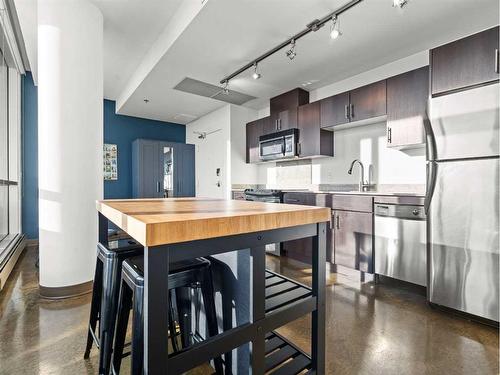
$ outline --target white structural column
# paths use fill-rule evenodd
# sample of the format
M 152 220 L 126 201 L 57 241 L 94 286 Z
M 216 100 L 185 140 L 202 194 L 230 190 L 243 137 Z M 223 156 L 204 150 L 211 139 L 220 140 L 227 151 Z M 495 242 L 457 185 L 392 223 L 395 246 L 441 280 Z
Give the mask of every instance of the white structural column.
M 103 121 L 103 18 L 101 12 L 87 0 L 38 0 L 38 116 L 39 218 L 40 278 L 41 294 L 48 297 L 60 297 L 81 293 L 90 288 L 95 263 L 97 232 L 97 215 L 94 202 L 103 197 L 102 164 Z

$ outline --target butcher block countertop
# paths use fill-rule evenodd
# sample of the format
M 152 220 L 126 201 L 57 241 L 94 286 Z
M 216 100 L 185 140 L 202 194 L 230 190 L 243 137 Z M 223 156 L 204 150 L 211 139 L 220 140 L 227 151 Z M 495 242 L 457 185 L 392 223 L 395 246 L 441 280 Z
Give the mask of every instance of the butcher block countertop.
M 310 206 L 258 202 L 237 200 L 229 200 L 202 198 L 169 198 L 161 199 L 104 200 L 95 202 L 98 211 L 144 246 L 154 246 L 247 233 L 329 221 L 331 217 L 330 208 Z

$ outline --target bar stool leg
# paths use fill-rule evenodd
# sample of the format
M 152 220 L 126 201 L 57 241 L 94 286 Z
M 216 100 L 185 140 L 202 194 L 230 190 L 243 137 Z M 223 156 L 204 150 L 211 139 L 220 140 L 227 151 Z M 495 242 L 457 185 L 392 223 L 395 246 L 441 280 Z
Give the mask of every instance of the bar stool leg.
M 206 267 L 201 273 L 202 280 L 201 285 L 206 319 L 208 328 L 209 336 L 216 336 L 218 333 L 218 326 L 215 305 L 213 285 L 213 282 L 210 269 Z M 223 368 L 222 361 L 221 356 L 214 358 L 215 369 L 217 374 L 223 374 Z
M 176 329 L 175 318 L 173 304 L 172 295 L 173 295 L 172 291 L 169 291 L 170 296 L 169 299 L 169 327 L 170 335 L 172 346 L 172 348 L 174 352 L 178 352 L 179 350 L 179 346 L 178 348 Z
M 99 373 L 105 375 L 109 373 L 109 368 L 111 360 L 113 334 L 114 328 L 114 322 L 116 311 L 116 307 L 112 301 L 114 301 L 114 291 L 112 287 L 113 283 L 115 263 L 114 259 L 105 259 L 103 267 L 103 288 L 101 300 L 100 327 L 100 345 L 99 368 Z
M 191 313 L 191 300 L 190 295 L 191 291 L 190 288 L 184 287 L 179 287 L 181 288 L 176 288 L 175 292 L 177 301 L 177 305 L 179 318 L 179 323 L 181 334 L 181 339 L 182 347 L 185 348 L 189 347 L 191 343 L 190 337 L 192 328 Z
M 144 316 L 143 312 L 144 298 L 144 288 L 135 288 L 134 295 L 133 323 L 132 341 L 131 370 L 131 375 L 142 375 L 143 373 L 144 354 L 143 353 L 143 339 L 144 335 L 143 330 L 143 320 Z
M 122 279 L 119 297 L 116 326 L 114 344 L 112 357 L 113 373 L 119 374 L 120 370 L 124 347 L 130 311 L 132 304 L 132 291 L 126 283 Z
M 103 266 L 101 261 L 98 258 L 96 261 L 96 266 L 93 284 L 93 288 L 91 306 L 89 322 L 89 327 L 86 346 L 84 357 L 85 359 L 89 358 L 90 353 L 92 346 L 94 342 L 92 332 L 96 332 L 97 321 L 99 320 L 100 307 L 102 286 L 103 278 L 102 271 L 103 273 Z

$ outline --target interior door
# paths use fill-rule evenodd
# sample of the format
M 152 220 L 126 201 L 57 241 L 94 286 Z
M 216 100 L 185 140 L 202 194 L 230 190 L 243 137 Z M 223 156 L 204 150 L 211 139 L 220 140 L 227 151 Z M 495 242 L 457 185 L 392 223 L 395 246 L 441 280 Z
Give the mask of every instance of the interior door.
M 195 197 L 195 146 L 191 144 L 179 144 L 180 151 L 179 149 L 178 155 L 181 159 L 181 165 L 177 166 L 177 175 L 180 176 L 178 196 L 183 197 Z
M 140 153 L 141 151 L 140 160 L 141 166 L 140 171 L 141 177 L 139 182 L 142 186 L 141 193 L 139 198 L 154 198 L 161 197 L 161 180 L 160 172 L 159 143 L 154 141 L 141 141 Z
M 499 315 L 499 158 L 473 160 L 438 162 L 436 182 L 428 216 L 429 234 L 429 257 L 430 261 L 428 291 L 430 301 L 442 305 L 498 321 Z

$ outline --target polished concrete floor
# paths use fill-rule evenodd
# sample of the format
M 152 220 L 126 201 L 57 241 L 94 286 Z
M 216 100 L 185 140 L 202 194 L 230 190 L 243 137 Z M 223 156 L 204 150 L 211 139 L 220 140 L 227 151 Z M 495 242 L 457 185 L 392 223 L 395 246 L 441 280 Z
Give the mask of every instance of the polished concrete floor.
M 429 308 L 423 295 L 413 288 L 386 282 L 375 284 L 370 282 L 361 284 L 354 276 L 329 273 L 326 299 L 327 303 L 327 374 L 499 374 L 498 330 L 472 322 Z M 97 358 L 95 350 L 89 360 L 82 359 L 85 344 L 90 295 L 59 301 L 47 301 L 38 296 L 38 275 L 35 267 L 36 249 L 30 248 L 21 258 L 5 288 L 0 294 L 0 374 L 97 374 Z M 301 263 L 269 257 L 268 264 L 270 268 L 306 283 L 310 281 L 311 270 Z M 310 319 L 306 317 L 283 327 L 280 331 L 308 352 L 310 329 Z M 197 372 L 207 372 L 205 367 Z

